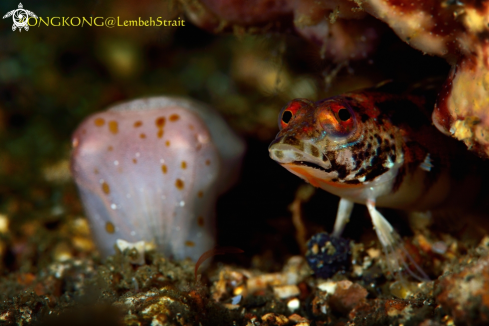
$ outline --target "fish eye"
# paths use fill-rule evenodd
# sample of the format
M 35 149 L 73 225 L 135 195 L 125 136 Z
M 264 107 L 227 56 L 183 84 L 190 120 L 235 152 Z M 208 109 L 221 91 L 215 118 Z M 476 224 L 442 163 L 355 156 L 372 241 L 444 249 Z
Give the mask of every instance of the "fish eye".
M 316 115 L 316 117 L 323 129 L 332 137 L 347 137 L 353 133 L 356 129 L 357 123 L 355 113 L 347 101 L 344 101 L 340 98 L 332 98 L 319 102 L 318 103 L 318 109 Z
M 346 108 L 343 108 L 338 111 L 338 116 L 340 120 L 344 122 L 349 120 L 351 118 L 351 114 L 350 113 Z
M 282 117 L 282 122 L 285 122 L 283 123 L 288 124 L 290 120 L 291 120 L 293 115 L 291 111 L 287 110 L 283 112 Z
M 280 112 L 278 116 L 278 124 L 280 131 L 284 128 L 288 127 L 289 123 L 293 122 L 297 113 L 302 109 L 313 109 L 313 103 L 307 99 L 303 99 L 299 98 L 300 99 L 295 99 L 291 101 L 284 106 Z
M 294 115 L 297 111 L 300 106 L 300 102 L 297 102 L 297 100 L 292 100 L 292 101 L 286 104 L 282 109 L 278 117 L 278 121 L 279 129 L 282 130 L 282 129 L 287 127 L 290 121 L 293 119 Z

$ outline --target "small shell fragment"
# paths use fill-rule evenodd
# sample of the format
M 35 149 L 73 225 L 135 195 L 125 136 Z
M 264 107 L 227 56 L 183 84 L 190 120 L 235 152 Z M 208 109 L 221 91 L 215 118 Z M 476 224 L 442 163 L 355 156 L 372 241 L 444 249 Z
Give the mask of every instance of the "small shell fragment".
M 283 299 L 289 298 L 291 297 L 298 296 L 300 293 L 298 286 L 294 285 L 285 285 L 281 286 L 277 286 L 273 288 L 274 293 L 278 298 Z
M 300 307 L 300 303 L 299 299 L 296 298 L 292 298 L 294 299 L 289 300 L 287 304 L 288 309 L 292 312 L 293 312 L 299 309 Z
M 140 241 L 133 243 L 131 243 L 121 239 L 118 239 L 116 242 L 117 247 L 123 254 L 125 250 L 129 250 L 129 251 L 133 250 L 134 252 L 129 255 L 131 263 L 135 264 L 140 265 L 144 264 L 145 245 L 145 241 Z

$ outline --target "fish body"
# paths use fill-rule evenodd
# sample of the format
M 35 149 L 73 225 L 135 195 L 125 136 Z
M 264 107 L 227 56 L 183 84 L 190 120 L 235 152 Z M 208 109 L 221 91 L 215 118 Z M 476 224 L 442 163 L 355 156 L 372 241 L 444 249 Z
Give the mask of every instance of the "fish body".
M 365 204 L 369 210 L 375 229 L 384 248 L 394 248 L 399 240 L 391 226 L 377 210 L 376 206 L 418 211 L 446 209 L 452 206 L 465 207 L 473 206 L 480 201 L 481 177 L 476 157 L 467 151 L 462 144 L 442 134 L 433 125 L 430 119 L 437 93 L 421 89 L 400 88 L 391 83 L 379 87 L 352 92 L 315 102 L 305 99 L 293 99 L 282 110 L 279 116 L 279 133 L 269 147 L 270 157 L 294 174 L 315 186 L 341 197 L 334 233 L 340 235 L 349 218 L 354 203 Z

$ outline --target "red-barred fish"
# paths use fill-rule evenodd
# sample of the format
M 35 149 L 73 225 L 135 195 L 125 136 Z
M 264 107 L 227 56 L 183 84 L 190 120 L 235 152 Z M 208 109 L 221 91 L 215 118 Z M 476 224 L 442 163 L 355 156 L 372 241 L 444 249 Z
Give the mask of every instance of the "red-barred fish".
M 289 171 L 313 185 L 341 197 L 333 233 L 339 237 L 349 219 L 354 203 L 363 204 L 367 206 L 374 228 L 395 272 L 408 267 L 401 256 L 410 257 L 401 244 L 400 238 L 389 223 L 375 207 L 386 207 L 414 211 L 461 208 L 462 210 L 486 203 L 482 198 L 489 198 L 481 186 L 488 173 L 481 168 L 480 159 L 468 151 L 462 143 L 440 133 L 432 124 L 431 117 L 436 93 L 419 88 L 399 89 L 392 83 L 373 88 L 356 91 L 314 102 L 306 99 L 294 99 L 283 108 L 279 116 L 279 133 L 269 147 L 269 156 Z M 416 266 L 418 278 L 426 278 L 425 274 Z

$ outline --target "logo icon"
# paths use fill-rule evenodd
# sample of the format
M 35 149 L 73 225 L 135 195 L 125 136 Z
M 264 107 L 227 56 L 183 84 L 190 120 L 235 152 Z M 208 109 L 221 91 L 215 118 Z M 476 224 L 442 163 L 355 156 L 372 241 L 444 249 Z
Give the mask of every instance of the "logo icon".
M 9 12 L 3 16 L 3 19 L 7 18 L 11 16 L 13 17 L 13 22 L 12 29 L 14 32 L 17 28 L 18 29 L 20 33 L 23 27 L 27 32 L 29 29 L 28 21 L 29 17 L 39 18 L 32 12 L 24 9 L 23 10 L 23 5 L 19 2 L 18 8 Z

